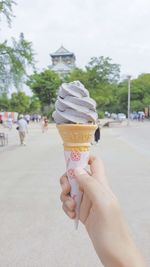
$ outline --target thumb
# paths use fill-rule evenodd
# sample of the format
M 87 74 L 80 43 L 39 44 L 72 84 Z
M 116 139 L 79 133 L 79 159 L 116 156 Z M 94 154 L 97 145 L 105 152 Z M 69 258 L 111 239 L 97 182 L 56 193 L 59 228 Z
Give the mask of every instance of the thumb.
M 77 181 L 79 185 L 79 186 L 88 197 L 92 203 L 99 201 L 101 193 L 100 186 L 99 182 L 94 178 L 87 173 L 84 169 L 80 168 L 76 168 L 75 170 L 74 168 L 74 173 Z

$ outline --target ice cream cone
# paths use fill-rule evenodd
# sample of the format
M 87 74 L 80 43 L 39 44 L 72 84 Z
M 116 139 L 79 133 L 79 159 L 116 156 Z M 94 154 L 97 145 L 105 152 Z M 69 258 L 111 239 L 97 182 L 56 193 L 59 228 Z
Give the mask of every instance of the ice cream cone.
M 88 164 L 89 152 L 89 150 L 93 137 L 95 131 L 97 126 L 92 124 L 59 124 L 61 125 L 57 125 L 57 128 L 61 137 L 63 141 L 66 164 L 66 167 L 68 179 L 71 186 L 71 196 L 76 202 L 76 210 L 75 227 L 77 230 L 78 226 L 79 215 L 80 209 L 80 205 L 82 197 L 82 193 L 79 189 L 74 174 L 74 169 L 78 167 L 85 169 Z
M 92 124 L 59 124 L 61 125 L 57 125 L 58 130 L 63 141 L 64 149 L 64 150 L 69 151 L 88 151 L 95 131 L 97 126 Z

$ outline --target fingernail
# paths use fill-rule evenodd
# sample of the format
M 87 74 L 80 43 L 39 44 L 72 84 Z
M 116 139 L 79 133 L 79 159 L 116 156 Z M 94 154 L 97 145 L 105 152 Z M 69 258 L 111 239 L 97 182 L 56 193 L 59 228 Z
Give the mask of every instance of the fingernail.
M 78 167 L 74 169 L 76 175 L 80 175 L 88 173 L 83 169 L 84 168 Z

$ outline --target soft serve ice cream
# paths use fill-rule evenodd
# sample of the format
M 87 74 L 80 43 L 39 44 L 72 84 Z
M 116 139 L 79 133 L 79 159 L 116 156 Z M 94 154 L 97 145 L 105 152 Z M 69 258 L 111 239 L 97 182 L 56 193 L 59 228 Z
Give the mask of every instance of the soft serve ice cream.
M 95 123 L 96 119 L 97 119 L 96 106 L 96 102 L 92 99 L 89 97 L 89 93 L 87 89 L 85 88 L 83 84 L 78 81 L 73 81 L 75 82 L 67 83 L 63 83 L 60 87 L 58 92 L 58 96 L 55 105 L 55 112 L 53 113 L 53 117 L 55 121 L 57 124 L 72 123 L 86 124 L 91 123 Z
M 80 205 L 82 198 L 82 193 L 79 189 L 75 177 L 74 173 L 74 169 L 78 167 L 85 169 L 88 164 L 89 154 L 89 147 L 93 137 L 96 127 L 95 123 L 97 118 L 96 107 L 96 102 L 90 98 L 89 93 L 82 83 L 78 81 L 76 81 L 69 83 L 63 83 L 60 87 L 58 93 L 57 99 L 55 105 L 55 110 L 53 114 L 53 117 L 57 125 L 57 128 L 63 140 L 67 174 L 68 178 L 71 188 L 71 197 L 75 200 L 76 204 L 76 213 L 75 226 L 77 230 L 78 225 L 80 209 Z

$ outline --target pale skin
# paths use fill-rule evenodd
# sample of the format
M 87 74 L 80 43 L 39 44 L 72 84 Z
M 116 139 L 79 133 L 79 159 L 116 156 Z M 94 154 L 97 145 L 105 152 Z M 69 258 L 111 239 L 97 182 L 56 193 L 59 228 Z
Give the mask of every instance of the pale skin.
M 90 172 L 87 173 L 85 170 L 78 168 L 75 171 L 75 176 L 80 188 L 83 192 L 83 196 L 81 205 L 80 210 L 80 220 L 84 225 L 92 242 L 98 256 L 105 267 L 146 267 L 144 260 L 137 248 L 129 232 L 127 225 L 125 221 L 118 201 L 111 189 L 106 178 L 105 172 L 103 164 L 101 160 L 94 157 L 90 157 L 89 162 L 90 168 Z M 72 219 L 75 218 L 75 202 L 70 196 L 70 186 L 66 174 L 64 174 L 60 179 L 61 186 L 62 188 L 61 197 L 60 197 L 63 204 L 63 209 L 68 216 Z

